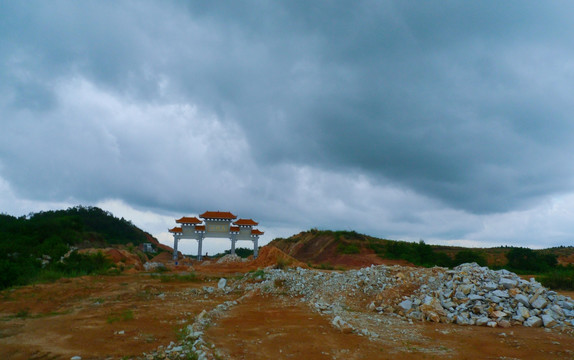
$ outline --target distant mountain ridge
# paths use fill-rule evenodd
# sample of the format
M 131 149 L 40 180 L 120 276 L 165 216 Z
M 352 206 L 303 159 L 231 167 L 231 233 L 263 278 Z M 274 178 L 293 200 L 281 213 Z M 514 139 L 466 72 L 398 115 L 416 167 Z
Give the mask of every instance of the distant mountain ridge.
M 103 242 L 107 244 L 129 244 L 138 245 L 148 241 L 151 235 L 140 229 L 124 218 L 117 218 L 111 213 L 96 207 L 77 206 L 63 210 L 44 211 L 36 213 L 32 213 L 27 216 L 16 217 L 4 214 L 0 215 L 0 243 L 10 238 L 12 243 L 19 242 L 23 245 L 42 245 L 46 240 L 51 238 L 58 239 L 68 244 L 79 244 L 84 241 L 93 242 Z
M 436 265 L 450 267 L 466 262 L 474 262 L 492 267 L 501 267 L 509 265 L 508 255 L 512 260 L 516 257 L 516 262 L 511 265 L 524 263 L 534 259 L 538 262 L 547 262 L 552 266 L 574 264 L 574 247 L 561 247 L 539 250 L 508 247 L 484 248 L 472 248 L 429 245 L 421 241 L 417 243 L 377 238 L 352 231 L 336 231 L 311 229 L 292 236 L 288 238 L 276 238 L 268 244 L 274 246 L 300 261 L 317 265 L 322 264 L 327 264 L 331 266 L 354 267 L 360 267 L 372 264 L 391 264 L 431 266 Z

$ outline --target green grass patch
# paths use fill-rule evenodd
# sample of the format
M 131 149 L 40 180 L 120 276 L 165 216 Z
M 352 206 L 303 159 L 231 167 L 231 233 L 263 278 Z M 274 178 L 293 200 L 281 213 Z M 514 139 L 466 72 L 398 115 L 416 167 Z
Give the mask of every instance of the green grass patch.
M 558 268 L 550 271 L 538 277 L 539 282 L 546 287 L 557 290 L 574 290 L 574 267 L 567 267 L 565 268 Z
M 109 324 L 120 321 L 126 321 L 133 320 L 134 318 L 134 314 L 132 310 L 126 310 L 120 313 L 114 313 L 109 316 L 108 317 L 106 321 Z
M 179 342 L 183 342 L 186 340 L 188 333 L 189 335 L 187 328 L 185 327 L 181 328 L 174 328 L 174 333 L 175 331 L 176 338 L 178 341 Z
M 288 267 L 292 264 L 292 260 L 281 257 L 279 259 L 278 257 L 275 267 L 277 269 L 284 269 Z
M 256 278 L 261 277 L 259 278 L 264 279 L 266 275 L 264 271 L 265 270 L 259 269 L 255 271 L 254 270 L 251 274 L 251 277 L 255 279 Z
M 163 283 L 176 282 L 195 282 L 202 281 L 202 279 L 194 272 L 186 274 L 152 274 L 152 278 L 155 278 L 161 280 L 159 281 Z
M 370 240 L 369 243 L 369 247 L 378 255 L 383 257 L 386 252 L 386 247 L 385 243 L 379 242 L 374 240 Z
M 314 266 L 315 268 L 323 270 L 334 270 L 334 266 L 327 262 L 326 263 L 322 263 L 318 265 Z
M 359 254 L 360 252 L 360 248 L 356 244 L 348 243 L 341 242 L 338 246 L 337 248 L 337 252 L 341 254 Z
M 30 317 L 30 312 L 29 308 L 25 308 L 18 311 L 15 315 L 16 318 L 26 318 Z

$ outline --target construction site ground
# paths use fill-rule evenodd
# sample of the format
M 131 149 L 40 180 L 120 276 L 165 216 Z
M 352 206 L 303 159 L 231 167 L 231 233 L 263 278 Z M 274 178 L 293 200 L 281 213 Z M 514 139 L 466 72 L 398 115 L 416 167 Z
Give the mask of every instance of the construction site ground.
M 522 359 L 574 359 L 574 338 L 571 333 L 552 329 L 522 327 L 498 328 L 417 322 L 410 323 L 402 318 L 390 315 L 376 315 L 366 309 L 349 309 L 358 317 L 382 316 L 378 339 L 373 340 L 353 332 L 345 332 L 333 326 L 330 318 L 320 314 L 296 297 L 266 294 L 257 291 L 205 294 L 204 287 L 216 288 L 221 276 L 233 281 L 256 268 L 245 264 L 210 264 L 189 269 L 181 267 L 159 274 L 143 272 L 113 276 L 90 276 L 59 280 L 53 283 L 31 285 L 0 292 L 0 359 L 70 359 L 75 356 L 87 359 L 118 359 L 143 358 L 143 354 L 178 341 L 184 328 L 204 310 L 208 311 L 227 301 L 243 299 L 205 329 L 204 340 L 218 351 L 220 358 L 231 359 Z

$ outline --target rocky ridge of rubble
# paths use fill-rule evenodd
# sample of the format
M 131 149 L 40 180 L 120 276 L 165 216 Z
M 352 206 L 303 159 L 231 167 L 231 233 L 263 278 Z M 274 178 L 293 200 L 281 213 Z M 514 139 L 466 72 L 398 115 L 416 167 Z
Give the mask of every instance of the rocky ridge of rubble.
M 166 347 L 160 347 L 154 351 L 149 353 L 144 353 L 140 360 L 148 360 L 194 358 L 200 360 L 208 360 L 220 358 L 214 345 L 208 343 L 203 339 L 204 331 L 214 321 L 219 318 L 226 312 L 249 296 L 254 292 L 248 292 L 234 301 L 226 301 L 218 305 L 209 311 L 205 309 L 195 317 L 193 322 L 180 330 L 180 335 L 181 339 L 177 342 L 172 342 Z M 206 286 L 201 289 L 191 289 L 190 292 L 201 294 L 208 296 L 229 293 L 232 289 L 227 286 L 227 279 L 221 278 L 218 283 L 217 288 Z
M 493 271 L 475 264 L 463 264 L 436 277 L 428 278 L 428 282 L 420 287 L 412 296 L 398 304 L 399 311 L 409 318 L 439 322 L 454 323 L 462 325 L 480 325 L 508 327 L 512 325 L 522 325 L 532 327 L 574 326 L 574 301 L 544 287 L 532 278 L 529 282 L 506 270 Z
M 149 262 L 145 262 L 143 265 L 145 271 L 151 271 L 166 270 L 166 268 L 165 264 L 160 262 L 156 262 L 148 261 Z
M 547 289 L 533 279 L 527 281 L 506 270 L 491 270 L 473 263 L 461 265 L 451 270 L 444 268 L 414 268 L 398 266 L 376 266 L 343 272 L 324 272 L 299 268 L 285 271 L 274 269 L 267 270 L 265 280 L 256 284 L 245 283 L 247 289 L 258 287 L 267 292 L 286 292 L 292 296 L 299 296 L 317 310 L 328 315 L 332 313 L 334 325 L 340 328 L 347 327 L 344 308 L 363 306 L 376 313 L 397 314 L 405 319 L 479 326 L 506 327 L 514 325 L 570 328 L 574 327 L 574 300 Z
M 342 272 L 329 272 L 299 268 L 286 270 L 267 268 L 264 272 L 248 273 L 238 280 L 220 279 L 216 288 L 207 286 L 198 291 L 206 296 L 235 293 L 242 294 L 237 300 L 225 302 L 208 311 L 204 310 L 195 318 L 193 323 L 182 329 L 183 340 L 145 355 L 142 359 L 175 359 L 195 353 L 199 359 L 217 359 L 217 349 L 203 340 L 203 330 L 247 297 L 259 292 L 277 295 L 287 295 L 305 302 L 315 311 L 330 318 L 331 324 L 342 331 L 367 337 L 373 340 L 384 337 L 387 328 L 400 326 L 397 322 L 425 321 L 479 326 L 506 327 L 517 325 L 552 328 L 572 331 L 574 327 L 574 300 L 547 289 L 533 279 L 526 281 L 515 274 L 505 270 L 494 271 L 474 263 L 461 265 L 451 270 L 444 268 L 419 268 L 382 265 Z M 409 332 L 401 335 L 415 337 L 417 332 Z
M 231 263 L 244 262 L 247 260 L 242 258 L 237 255 L 233 254 L 228 254 L 218 259 L 216 263 L 219 264 Z

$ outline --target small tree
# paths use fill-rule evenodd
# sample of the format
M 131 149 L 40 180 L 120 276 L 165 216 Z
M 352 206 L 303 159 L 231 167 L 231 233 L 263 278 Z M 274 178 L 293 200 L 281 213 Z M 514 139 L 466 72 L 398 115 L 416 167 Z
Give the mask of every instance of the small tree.
M 506 255 L 508 262 L 508 266 L 516 270 L 540 272 L 547 271 L 557 266 L 557 257 L 553 254 L 540 254 L 529 248 L 512 248 Z
M 476 251 L 470 250 L 461 250 L 455 255 L 454 262 L 455 266 L 465 263 L 470 263 L 475 262 L 481 266 L 485 266 L 487 263 L 486 259 L 483 255 Z

